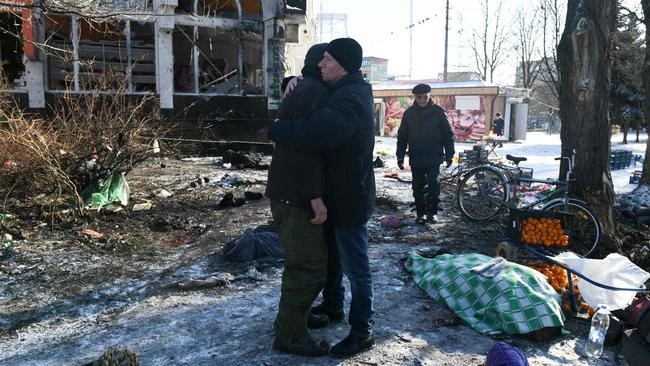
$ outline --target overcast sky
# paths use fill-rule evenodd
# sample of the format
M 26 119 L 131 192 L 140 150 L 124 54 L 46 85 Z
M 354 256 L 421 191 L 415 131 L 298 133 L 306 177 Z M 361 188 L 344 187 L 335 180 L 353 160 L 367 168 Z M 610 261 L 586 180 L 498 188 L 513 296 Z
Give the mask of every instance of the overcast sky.
M 314 0 L 314 13 L 346 13 L 348 36 L 357 39 L 364 47 L 364 56 L 375 56 L 389 59 L 389 74 L 406 77 L 409 73 L 409 66 L 411 63 L 411 74 L 414 79 L 435 78 L 443 71 L 444 55 L 445 0 L 413 0 L 412 64 L 409 55 L 409 46 L 410 0 Z M 472 30 L 481 24 L 480 0 L 450 0 L 450 10 L 448 60 L 448 71 L 469 71 L 473 69 L 474 61 L 470 43 Z M 533 11 L 536 0 L 503 0 L 502 23 L 507 27 L 514 27 L 513 15 L 519 7 Z M 506 64 L 497 69 L 494 81 L 501 84 L 514 84 L 516 60 L 513 54 Z

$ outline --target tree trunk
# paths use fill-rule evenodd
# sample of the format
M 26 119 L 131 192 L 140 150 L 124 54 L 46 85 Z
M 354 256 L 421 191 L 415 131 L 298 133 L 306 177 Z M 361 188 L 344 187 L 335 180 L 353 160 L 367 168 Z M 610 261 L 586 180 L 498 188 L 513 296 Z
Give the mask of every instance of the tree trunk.
M 622 144 L 626 144 L 628 143 L 627 138 L 629 127 L 629 121 L 624 117 L 626 116 L 622 116 L 621 121 L 621 127 L 623 134 L 623 139 Z
M 641 0 L 643 10 L 645 27 L 646 27 L 645 38 L 646 47 L 645 50 L 645 61 L 643 67 L 643 81 L 646 98 L 646 105 L 644 109 L 645 121 L 650 121 L 650 107 L 648 106 L 650 103 L 650 32 L 647 31 L 650 29 L 650 0 Z M 650 136 L 647 141 L 641 179 L 640 180 L 640 184 L 646 185 L 650 185 Z M 646 130 L 650 131 L 650 124 L 646 123 Z
M 568 0 L 565 28 L 558 49 L 558 56 L 561 86 L 560 91 L 560 114 L 562 122 L 561 136 L 563 156 L 569 156 L 574 149 L 576 151 L 574 170 L 576 181 L 573 186 L 576 194 L 585 199 L 601 221 L 604 237 L 601 247 L 610 252 L 619 248 L 612 213 L 612 205 L 614 201 L 614 191 L 609 164 L 610 152 L 611 129 L 608 114 L 611 66 L 610 54 L 612 34 L 615 28 L 617 11 L 616 0 Z M 566 167 L 563 165 L 561 175 L 563 177 Z

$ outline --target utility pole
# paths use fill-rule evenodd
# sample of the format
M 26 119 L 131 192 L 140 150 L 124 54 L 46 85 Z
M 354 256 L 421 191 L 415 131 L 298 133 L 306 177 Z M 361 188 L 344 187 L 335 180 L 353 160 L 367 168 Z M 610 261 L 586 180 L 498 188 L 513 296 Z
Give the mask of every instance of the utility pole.
M 447 69 L 448 65 L 448 43 L 449 21 L 449 0 L 446 0 L 445 24 L 445 30 L 444 53 L 444 61 L 443 78 L 443 82 L 447 82 L 448 74 L 447 75 L 448 71 Z
M 408 76 L 410 80 L 412 77 L 413 51 L 413 0 L 410 0 L 410 11 L 409 32 L 409 69 Z

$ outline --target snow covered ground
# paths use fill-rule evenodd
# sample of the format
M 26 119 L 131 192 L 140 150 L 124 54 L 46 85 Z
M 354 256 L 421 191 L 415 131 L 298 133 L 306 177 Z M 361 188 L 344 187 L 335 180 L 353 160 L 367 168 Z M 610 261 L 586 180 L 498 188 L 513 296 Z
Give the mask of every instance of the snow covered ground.
M 528 132 L 525 140 L 504 143 L 502 147 L 497 147 L 495 151 L 497 155 L 503 157 L 507 154 L 518 156 L 524 156 L 529 159 L 521 164 L 522 167 L 534 168 L 534 178 L 558 177 L 559 161 L 553 160 L 560 155 L 561 140 L 559 134 L 548 135 L 544 132 Z M 645 156 L 645 152 L 648 136 L 647 132 L 640 133 L 640 142 L 635 142 L 635 134 L 631 132 L 628 136 L 628 144 L 622 144 L 623 134 L 619 133 L 612 136 L 611 145 L 611 150 L 629 150 L 635 155 Z M 637 184 L 629 184 L 629 179 L 635 170 L 642 170 L 642 164 L 631 164 L 628 169 L 612 170 L 611 172 L 616 194 L 628 193 L 636 188 Z M 375 147 L 376 151 L 385 151 L 390 159 L 389 163 L 395 166 L 394 155 L 395 157 L 396 138 L 379 138 Z M 456 152 L 471 149 L 473 144 L 469 143 L 455 143 Z

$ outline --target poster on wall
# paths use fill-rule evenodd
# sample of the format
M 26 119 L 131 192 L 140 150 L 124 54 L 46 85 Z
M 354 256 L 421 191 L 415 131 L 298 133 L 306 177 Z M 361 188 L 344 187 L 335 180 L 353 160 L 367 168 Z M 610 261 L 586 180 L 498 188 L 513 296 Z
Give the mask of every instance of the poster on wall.
M 473 139 L 480 139 L 486 135 L 485 96 L 432 96 L 433 101 L 444 109 L 446 113 L 457 141 L 469 141 Z M 386 106 L 384 120 L 384 136 L 396 137 L 404 111 L 413 104 L 413 97 L 400 96 L 398 97 L 385 97 L 384 102 Z
M 401 97 L 388 97 L 384 98 L 385 107 L 384 124 L 384 136 L 393 137 L 397 137 L 397 133 L 399 128 L 404 111 L 412 105 L 413 101 L 412 97 Z

